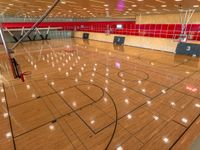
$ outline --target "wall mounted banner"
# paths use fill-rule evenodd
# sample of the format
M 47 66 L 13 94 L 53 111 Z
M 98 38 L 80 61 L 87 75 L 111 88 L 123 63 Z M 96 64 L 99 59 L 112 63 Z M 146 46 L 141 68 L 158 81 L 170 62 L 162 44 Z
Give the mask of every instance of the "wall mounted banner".
M 176 50 L 176 54 L 188 55 L 192 55 L 193 57 L 193 55 L 200 56 L 200 44 L 186 43 L 181 43 L 183 42 L 179 43 L 178 44 Z
M 83 33 L 83 39 L 89 39 L 89 33 Z
M 115 36 L 114 39 L 113 44 L 118 45 L 124 45 L 125 39 L 125 37 Z

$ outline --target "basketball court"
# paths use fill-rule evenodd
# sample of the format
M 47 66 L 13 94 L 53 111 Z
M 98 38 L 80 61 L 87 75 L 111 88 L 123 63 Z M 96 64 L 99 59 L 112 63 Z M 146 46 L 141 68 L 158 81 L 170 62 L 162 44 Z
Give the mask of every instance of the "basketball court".
M 200 1 L 196 0 L 173 0 L 169 1 L 159 0 L 76 0 L 72 1 L 62 0 L 36 0 L 30 1 L 0 0 L 0 107 L 0 150 L 137 150 L 200 150 L 200 63 L 199 59 L 200 53 L 200 15 L 199 11 Z

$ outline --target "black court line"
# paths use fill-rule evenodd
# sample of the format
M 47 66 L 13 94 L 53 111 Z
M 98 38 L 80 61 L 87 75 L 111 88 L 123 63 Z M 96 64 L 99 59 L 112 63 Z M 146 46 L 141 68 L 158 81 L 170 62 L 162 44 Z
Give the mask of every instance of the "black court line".
M 83 94 L 93 101 L 94 102 L 89 104 L 91 105 L 94 104 L 101 100 L 103 98 L 104 94 L 104 92 L 101 97 L 97 100 L 96 101 L 92 99 L 92 98 L 82 91 L 76 86 L 73 86 L 77 89 Z M 94 131 L 82 117 L 77 113 L 76 116 L 77 114 L 80 120 L 80 117 L 82 121 L 86 124 L 87 124 L 87 128 L 88 126 L 90 130 L 92 130 L 93 133 L 96 134 L 99 132 Z M 104 90 L 102 88 L 99 89 Z M 106 113 L 105 115 L 107 115 Z M 87 84 L 86 83 L 86 85 L 87 85 Z M 88 85 L 89 85 L 89 84 L 88 83 Z
M 41 98 L 54 94 L 56 94 L 56 92 L 53 92 L 42 96 L 38 95 L 38 98 L 34 98 L 18 104 L 9 106 L 9 108 L 13 108 L 24 104 L 30 102 L 34 100 L 36 100 L 40 98 Z M 64 78 L 52 78 L 54 79 L 63 80 L 61 79 L 65 80 L 71 77 L 74 77 L 75 76 L 75 72 L 74 74 L 72 74 L 67 78 L 62 77 Z M 16 85 L 12 85 L 8 87 L 5 88 L 10 88 L 14 86 L 14 88 L 18 88 L 17 87 L 25 84 L 27 83 L 23 83 Z M 30 81 L 29 82 L 33 83 L 31 82 L 36 81 L 34 82 L 43 81 L 43 79 L 38 79 L 40 80 L 34 79 Z M 75 86 L 70 86 L 72 87 L 65 88 L 62 90 L 66 90 Z M 92 71 L 93 70 L 89 70 L 83 73 L 88 73 Z M 37 90 L 35 89 L 33 90 L 37 92 Z M 34 84 L 30 84 L 32 85 Z
M 184 92 L 180 90 L 178 90 L 174 88 L 171 89 L 175 91 L 183 94 L 197 99 L 200 99 L 200 96 L 195 96 Z M 179 84 L 180 84 L 180 83 L 179 82 Z
M 143 60 L 153 61 L 161 64 L 166 66 L 167 67 L 176 67 L 176 65 L 174 66 L 172 66 L 168 64 L 162 63 L 158 61 L 156 61 L 160 58 L 156 59 L 151 59 L 143 58 L 141 57 L 142 53 L 140 55 L 136 57 L 137 56 L 132 56 L 130 57 L 135 58 L 139 60 L 140 60 L 144 59 Z M 98 48 L 98 51 L 99 50 L 104 50 L 102 51 L 106 52 L 108 51 L 102 48 Z M 124 53 L 120 53 L 120 55 L 125 56 L 123 57 L 128 56 Z M 98 47 L 96 47 L 89 45 L 88 46 L 88 47 L 92 48 L 96 48 Z M 112 52 L 116 54 L 119 54 L 115 51 L 111 50 L 110 52 Z M 85 50 L 87 49 L 83 48 L 81 48 Z M 82 45 L 86 45 L 84 44 L 79 44 Z M 155 53 L 157 50 L 154 50 Z M 191 57 L 190 61 L 192 59 Z M 87 51 L 89 51 L 88 49 Z
M 74 131 L 65 119 L 63 118 L 64 121 L 67 125 L 72 131 L 76 136 L 84 147 L 87 149 L 87 148 L 84 143 L 83 143 L 79 137 Z M 51 104 L 58 113 L 62 116 L 62 113 L 58 110 L 60 109 L 56 109 L 58 108 L 52 103 L 52 99 L 49 99 L 49 100 Z M 65 131 L 63 129 L 62 125 L 58 122 L 58 123 L 62 129 L 63 131 L 64 133 Z M 73 141 L 72 143 L 70 137 L 69 139 L 70 141 L 73 146 Z M 51 113 L 55 116 L 53 113 L 53 112 Z M 61 117 L 60 119 L 62 119 Z M 67 106 L 67 105 L 66 104 L 66 106 Z M 56 120 L 56 119 L 55 118 L 55 120 Z
M 118 72 L 118 76 L 120 78 L 131 82 L 138 81 L 138 80 L 130 80 L 130 79 L 126 79 L 120 76 L 121 73 L 125 73 L 137 77 L 137 78 L 142 78 L 141 81 L 144 81 L 149 79 L 149 74 L 146 73 L 147 72 L 141 71 L 141 70 L 133 70 L 137 72 L 138 71 L 138 72 L 144 73 L 147 76 L 143 78 L 143 77 L 141 77 L 135 74 L 133 74 L 125 71 L 129 71 L 128 69 L 122 70 Z M 130 71 L 131 71 L 131 70 Z
M 98 86 L 94 84 L 91 85 L 94 85 L 99 88 L 103 91 L 104 91 L 102 97 L 100 99 L 96 101 L 94 100 L 88 95 L 79 89 L 83 94 L 87 96 L 94 101 L 95 104 L 101 100 L 104 96 L 105 92 L 106 92 L 106 93 L 110 98 L 114 105 L 116 113 L 116 117 L 115 121 L 114 121 L 98 131 L 95 132 L 95 134 L 98 134 L 99 133 L 110 126 L 115 123 L 114 131 L 110 140 L 108 144 L 105 149 L 108 149 L 110 144 L 111 144 L 112 140 L 113 139 L 118 125 L 117 121 L 119 120 L 118 117 L 117 108 L 115 103 L 111 96 L 99 86 Z M 105 113 L 105 115 L 108 115 L 109 117 L 109 115 L 100 109 L 96 106 L 98 109 Z M 112 116 L 111 119 L 113 119 Z
M 93 132 L 94 135 L 95 133 L 91 127 L 86 123 L 84 119 L 83 120 L 81 116 L 80 118 L 80 116 L 75 110 L 74 112 L 78 117 L 81 121 L 82 119 L 82 121 L 88 128 L 89 129 Z M 66 101 L 62 96 L 61 97 L 59 93 L 58 95 L 67 106 L 72 110 L 74 110 Z M 56 91 L 52 86 L 51 88 L 56 92 Z M 74 87 L 75 89 L 75 86 Z M 91 103 L 90 104 L 91 106 Z
M 156 82 L 150 81 L 148 81 L 164 87 L 167 88 L 164 90 L 168 90 L 172 88 L 173 88 L 174 85 L 176 85 L 180 83 L 186 79 L 189 78 L 198 72 L 200 71 L 195 71 L 189 75 L 185 77 L 181 77 L 184 78 L 178 81 L 173 85 L 172 86 L 172 87 L 167 87 L 163 85 Z M 175 89 L 172 89 L 178 92 L 183 93 L 185 95 L 191 96 L 192 97 L 200 99 L 200 97 L 196 97 L 188 94 Z M 119 82 L 115 81 L 115 80 L 112 81 L 114 81 L 124 86 L 124 85 Z M 153 99 L 158 96 L 154 96 L 156 97 L 152 97 L 151 99 Z M 101 74 L 97 72 L 98 74 L 102 76 Z M 145 94 L 141 93 L 138 91 L 140 94 L 144 94 L 143 95 Z M 131 89 L 133 88 L 128 87 Z M 112 80 L 113 79 L 109 78 L 110 79 Z M 146 95 L 145 95 L 145 96 L 149 97 Z M 161 92 L 160 94 L 162 94 Z
M 174 86 L 180 83 L 186 79 L 190 77 L 196 73 L 197 72 L 199 71 L 193 71 L 193 73 L 183 79 L 176 83 L 174 85 L 167 89 L 168 90 L 172 88 Z M 153 99 L 162 94 L 162 93 L 158 95 L 153 98 L 151 99 Z M 99 73 L 98 72 L 98 74 L 99 74 Z M 101 74 L 100 73 L 100 75 L 101 75 Z M 185 93 L 185 95 L 186 95 L 186 94 Z M 172 121 L 173 121 L 173 120 L 172 119 Z
M 8 116 L 9 122 L 10 127 L 12 136 L 12 140 L 14 148 L 14 150 L 16 150 L 16 145 L 14 137 L 13 126 L 12 127 L 11 116 L 10 111 L 7 101 L 7 97 L 4 85 L 4 83 L 2 83 L 3 85 L 4 93 L 6 100 L 6 108 L 8 112 Z
M 28 131 L 14 137 L 15 138 L 19 137 L 32 131 L 43 126 L 53 122 L 56 120 L 60 119 L 75 112 L 76 111 L 80 110 L 91 105 L 92 104 L 88 104 L 84 106 L 70 112 L 64 114 L 52 120 L 47 122 L 32 129 Z
M 179 101 L 186 96 L 188 96 L 183 94 L 184 95 L 180 96 L 181 97 L 176 100 Z M 162 102 L 160 103 L 164 105 L 168 107 L 170 107 L 168 105 Z M 176 108 L 172 108 L 174 109 L 179 112 L 181 111 Z M 189 105 L 191 103 L 186 104 Z M 172 90 L 173 92 L 173 89 L 169 89 Z M 179 93 L 178 91 L 177 93 Z M 182 94 L 181 92 L 180 94 Z M 175 90 L 175 92 L 176 92 L 176 91 Z M 191 98 L 192 98 L 192 97 L 191 96 Z
M 183 81 L 191 76 L 197 72 L 199 72 L 197 71 L 195 72 L 193 72 L 190 76 L 186 77 L 182 80 L 179 82 L 181 83 Z M 178 83 L 175 84 L 166 90 L 170 90 L 171 89 L 178 84 L 180 83 Z M 176 144 L 181 137 L 179 137 L 179 139 L 174 143 L 173 144 L 171 148 L 170 149 Z M 148 140 L 150 141 L 155 135 L 154 136 L 153 135 L 151 139 Z M 185 132 L 181 135 L 183 136 L 185 133 Z M 175 121 L 173 119 L 170 121 Z M 153 101 L 155 98 L 152 99 L 152 100 Z M 157 98 L 159 96 L 158 94 Z M 193 124 L 192 122 L 191 126 Z M 188 130 L 188 128 L 185 129 Z M 159 113 L 158 112 L 158 114 L 159 114 Z M 182 126 L 183 126 L 183 125 L 182 124 Z M 161 130 L 160 129 L 160 131 L 161 131 Z
M 80 90 L 77 86 L 77 90 L 78 88 L 80 92 L 81 91 L 81 93 L 82 93 L 89 98 L 96 104 L 98 103 L 96 102 L 100 102 L 98 101 L 102 100 L 103 96 L 104 98 L 105 92 L 103 92 L 103 94 L 100 98 L 100 99 L 96 101 L 92 99 L 89 95 Z M 116 122 L 113 122 L 109 124 L 102 128 L 97 131 L 94 130 L 95 134 L 97 134 L 105 129 L 114 123 Z M 113 118 L 109 116 L 109 115 L 100 109 L 97 107 L 99 106 L 95 106 L 95 107 L 101 111 L 107 116 L 113 120 Z M 103 91 L 102 87 L 101 90 Z M 109 97 L 111 97 L 110 95 Z
M 143 103 L 139 105 L 139 106 L 128 112 L 119 118 L 118 117 L 118 121 L 123 118 L 127 116 L 129 114 L 135 111 L 141 107 L 145 106 L 146 102 Z M 113 121 L 112 123 L 111 123 L 102 129 L 101 129 L 95 133 L 97 134 L 108 127 L 114 123 Z M 108 116 L 110 115 L 105 112 Z M 111 115 L 110 117 L 112 118 Z M 128 129 L 127 131 L 129 132 Z M 132 134 L 131 132 L 130 134 Z M 87 81 L 86 80 L 86 82 L 87 82 Z M 98 106 L 97 105 L 97 107 L 98 107 Z M 102 109 L 102 111 L 103 111 L 103 110 Z
M 184 80 L 184 79 L 183 78 L 183 80 Z M 181 81 L 180 80 L 180 82 L 181 82 Z
M 16 150 L 16 145 L 14 137 L 13 127 L 11 121 L 11 117 L 10 110 L 8 105 L 6 91 L 5 90 L 5 86 L 3 82 L 2 85 L 4 92 L 3 91 L 4 95 L 5 99 L 6 99 L 5 104 L 6 102 L 6 107 L 8 115 L 8 119 L 11 132 L 13 146 L 14 150 Z M 2 74 L 2 71 L 0 67 L 0 74 Z
M 165 85 L 158 83 L 160 82 L 151 81 L 153 80 L 149 80 L 147 81 L 155 84 L 156 84 L 160 86 L 162 86 L 166 88 L 170 87 Z M 162 75 L 160 76 L 164 76 L 166 75 L 159 72 L 157 72 L 150 70 L 149 71 Z M 151 76 L 149 74 L 145 72 L 148 76 L 149 77 Z M 131 64 L 129 61 L 130 64 L 128 64 L 124 62 L 121 62 L 126 64 L 129 65 Z M 109 65 L 110 67 L 115 68 L 113 66 Z M 105 65 L 104 63 L 103 65 Z M 171 76 L 173 76 L 172 74 Z M 183 78 L 182 76 L 181 78 Z M 100 63 L 101 63 L 101 62 L 100 61 Z M 180 80 L 181 80 L 181 79 L 180 78 Z M 177 80 L 177 82 L 178 82 L 178 81 Z
M 118 123 L 117 124 L 118 120 L 118 114 L 116 105 L 114 101 L 111 96 L 107 93 L 105 94 L 108 94 L 112 101 L 113 102 L 116 114 L 116 118 L 115 123 L 114 130 L 110 140 L 109 141 L 109 142 L 105 149 L 106 150 L 108 149 L 114 137 L 117 127 Z M 87 123 L 88 122 L 84 122 L 86 121 L 80 116 L 79 115 L 75 110 L 74 112 L 78 117 L 81 121 L 82 120 L 83 123 L 95 134 L 97 133 L 94 131 L 93 130 Z M 59 96 L 63 101 L 65 103 L 73 110 L 73 108 L 62 98 L 63 97 L 59 95 Z M 103 90 L 102 88 L 96 85 L 94 86 L 96 86 Z M 95 103 L 98 101 L 94 102 Z M 105 90 L 104 92 L 106 92 Z
M 88 150 L 87 146 L 84 144 L 84 143 L 76 133 L 73 129 L 68 123 L 64 117 L 63 119 L 65 123 L 66 125 L 67 123 L 67 125 L 71 130 L 76 137 L 77 137 L 80 142 L 84 147 L 84 148 Z M 61 124 L 61 126 L 62 126 L 62 125 Z
M 194 119 L 193 123 L 192 121 L 191 123 L 181 135 L 180 137 L 179 135 L 179 137 L 172 145 L 169 149 L 171 150 L 178 142 L 183 136 L 191 127 L 200 116 L 200 114 Z M 183 126 L 183 125 L 182 124 L 182 126 Z
M 198 70 L 194 71 L 192 71 L 194 72 L 189 75 L 185 77 L 182 77 L 182 79 L 176 82 L 175 85 L 180 83 L 188 78 L 189 78 L 198 72 L 200 71 Z M 172 88 L 174 90 L 185 95 L 186 95 L 196 98 L 200 99 L 200 97 L 198 97 L 188 94 L 176 89 Z M 151 81 L 148 81 L 156 84 L 167 88 L 168 89 L 171 87 L 168 87 L 159 83 L 149 80 Z M 173 85 L 172 84 L 172 86 L 173 86 Z
M 75 112 L 76 111 L 80 110 L 91 105 L 92 104 L 87 104 L 89 105 L 86 105 L 76 110 L 69 112 L 58 117 L 45 123 L 34 128 L 21 134 L 14 137 L 15 138 L 17 138 L 32 131 L 46 125 L 55 121 L 56 120 L 60 119 Z
M 20 83 L 19 84 L 15 84 L 15 86 L 19 85 L 23 85 Z M 12 87 L 13 85 L 9 86 L 6 87 Z M 10 80 L 11 82 L 16 80 Z M 37 76 L 40 75 L 40 74 L 37 74 Z M 57 72 L 52 72 L 55 73 Z M 44 73 L 40 73 L 42 74 Z M 59 60 L 59 62 L 60 62 L 60 61 Z M 47 63 L 47 65 L 48 65 L 48 64 Z M 30 67 L 31 67 L 31 66 L 30 65 Z
M 129 114 L 135 111 L 141 107 L 142 107 L 147 103 L 145 102 L 139 105 L 139 106 L 128 112 L 119 118 L 118 116 L 118 121 L 123 118 L 127 116 Z M 97 134 L 108 127 L 114 123 L 113 121 L 112 123 L 111 123 L 105 127 L 96 132 L 96 134 Z M 109 117 L 109 113 L 108 115 L 105 111 L 105 115 L 106 113 Z M 131 133 L 127 130 L 131 135 L 133 133 Z M 101 108 L 100 110 L 104 112 Z M 112 120 L 112 118 L 110 115 L 111 118 Z M 97 105 L 96 107 L 98 107 Z M 87 95 L 87 94 L 86 93 L 86 95 Z
M 76 149 L 73 143 L 69 137 L 64 130 L 60 124 L 59 122 L 58 125 L 66 137 L 70 142 L 72 146 Z M 42 101 L 51 114 L 54 118 L 54 119 L 57 123 L 56 117 L 47 104 L 44 100 Z
M 172 119 L 172 121 L 180 125 L 181 126 L 182 126 L 187 129 L 188 127 L 180 123 L 175 120 Z M 194 118 L 194 120 L 195 120 L 195 119 Z
M 133 64 L 144 67 L 148 68 L 149 66 L 149 64 L 140 64 L 139 62 L 128 61 L 125 59 L 121 58 L 122 62 L 120 62 L 128 65 L 129 65 Z M 160 65 L 160 68 L 169 69 L 173 68 L 173 66 L 168 67 L 170 68 L 161 67 Z M 153 72 L 158 73 L 162 75 L 166 75 L 165 74 L 161 72 L 157 72 L 153 71 Z M 110 56 L 111 61 L 112 60 L 116 57 L 111 56 L 113 57 Z M 140 62 L 142 63 L 142 61 Z M 151 69 L 150 71 L 152 71 Z M 195 71 L 194 69 L 193 71 Z M 112 67 L 112 66 L 111 65 L 111 67 Z M 154 68 L 154 70 L 155 70 L 155 69 Z
M 48 122 L 41 125 L 26 132 L 16 136 L 13 138 L 16 138 L 23 135 L 28 133 L 36 129 L 48 124 L 54 122 L 54 120 L 60 119 L 61 118 L 72 113 L 78 114 L 75 112 L 82 109 L 82 108 L 77 109 L 79 110 L 74 110 L 71 112 L 63 115 L 51 121 L 48 121 Z M 116 124 L 114 130 L 116 130 L 117 124 L 118 123 L 114 123 Z M 86 107 L 92 105 L 90 104 L 86 105 L 88 106 L 83 106 Z M 115 132 L 113 132 L 112 139 L 114 136 Z M 110 140 L 109 142 L 109 146 L 110 144 L 112 140 Z M 100 100 L 102 100 L 100 99 L 97 101 L 95 102 L 98 102 Z M 60 96 L 58 93 L 56 94 Z M 115 120 L 118 121 L 118 120 L 119 119 Z M 103 90 L 102 87 L 101 89 Z M 82 118 L 81 120 L 83 121 Z M 89 84 L 91 84 L 90 82 Z M 88 85 L 87 83 L 86 85 Z
M 157 82 L 150 80 L 149 79 L 150 75 L 149 74 L 145 72 L 140 70 L 140 71 L 145 73 L 148 77 L 145 81 L 146 81 L 156 84 L 160 86 L 166 87 L 167 89 L 167 86 L 165 85 L 163 85 Z M 124 71 L 122 70 L 129 70 L 127 69 L 120 70 L 122 69 L 117 69 L 121 71 L 120 72 Z M 109 65 L 107 65 L 113 68 L 114 70 L 115 68 L 113 66 Z M 132 74 L 132 75 L 137 77 L 139 76 L 135 75 Z M 101 61 L 100 63 L 102 64 Z M 123 61 L 122 63 L 124 63 Z M 105 65 L 104 63 L 103 65 Z M 128 73 L 130 74 L 132 73 Z M 126 80 L 125 78 L 124 80 Z M 129 81 L 128 79 L 127 81 Z M 132 80 L 131 82 L 133 82 Z M 126 71 L 126 73 L 127 73 L 127 72 Z M 99 72 L 99 74 L 100 74 L 100 73 Z M 160 74 L 160 73 L 159 72 L 159 74 Z M 121 78 L 121 77 L 120 76 L 120 78 Z
M 110 78 L 111 77 L 107 77 L 105 78 L 109 79 L 114 82 L 127 88 L 133 91 L 134 91 L 139 94 L 149 98 L 151 99 L 152 97 L 149 96 L 144 94 L 145 93 L 140 93 L 140 92 L 130 87 L 128 87 L 128 86 L 121 83 L 115 80 Z M 102 75 L 97 72 L 98 75 L 105 77 L 105 76 Z
M 118 116 L 118 121 L 125 117 L 129 114 L 135 111 L 141 107 L 142 107 L 147 103 L 144 103 L 142 104 L 130 111 L 125 114 L 119 118 Z M 110 126 L 114 123 L 116 122 L 112 122 L 103 128 L 97 131 L 96 130 L 96 134 L 97 134 L 104 130 Z M 112 116 L 111 116 L 105 112 L 104 112 L 105 111 L 101 109 L 97 106 L 99 105 L 95 106 L 100 110 L 102 111 L 107 115 L 112 119 L 113 119 Z M 121 126 L 124 130 L 126 130 L 129 134 L 133 135 L 135 134 L 133 134 L 128 130 L 125 128 Z M 138 140 L 142 143 L 139 139 Z M 86 92 L 85 94 L 87 95 Z M 89 94 L 88 96 L 90 97 Z M 97 103 L 99 102 L 98 100 Z M 119 127 L 119 124 L 118 125 Z
M 165 125 L 161 128 L 160 129 L 159 131 L 161 131 L 167 126 L 169 122 L 166 121 Z M 152 139 L 156 136 L 156 134 L 154 135 L 145 143 L 143 144 L 146 144 Z M 145 145 L 144 145 L 139 149 L 142 150 Z M 173 120 L 172 121 L 173 123 Z

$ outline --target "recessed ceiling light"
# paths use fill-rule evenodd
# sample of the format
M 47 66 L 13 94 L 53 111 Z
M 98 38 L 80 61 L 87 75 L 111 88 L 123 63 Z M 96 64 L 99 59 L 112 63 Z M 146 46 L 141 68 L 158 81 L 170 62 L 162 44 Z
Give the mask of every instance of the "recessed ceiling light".
M 55 126 L 53 125 L 49 125 L 49 129 L 52 130 L 56 129 L 55 128 Z
M 132 115 L 130 114 L 128 114 L 127 117 L 128 119 L 132 119 Z
M 95 122 L 95 120 L 91 120 L 90 123 L 90 124 L 94 124 Z
M 11 138 L 12 137 L 12 133 L 11 132 L 7 132 L 9 133 L 6 133 L 6 138 Z
M 116 150 L 123 150 L 123 148 L 124 147 L 120 146 L 119 147 L 118 146 Z
M 198 108 L 200 108 L 200 104 L 196 104 L 194 105 Z
M 194 8 L 198 8 L 200 6 L 198 5 L 193 5 Z
M 154 0 L 157 2 L 162 3 L 167 3 L 165 1 L 159 0 Z
M 66 4 L 66 2 L 65 1 L 61 1 L 62 4 Z
M 159 120 L 159 117 L 158 116 L 153 116 L 154 120 L 157 120 L 155 121 Z
M 161 5 L 161 7 L 167 7 L 167 5 Z
M 186 118 L 182 118 L 181 121 L 186 124 L 188 121 Z
M 169 143 L 169 139 L 167 137 L 163 137 L 163 139 L 162 139 L 164 143 Z

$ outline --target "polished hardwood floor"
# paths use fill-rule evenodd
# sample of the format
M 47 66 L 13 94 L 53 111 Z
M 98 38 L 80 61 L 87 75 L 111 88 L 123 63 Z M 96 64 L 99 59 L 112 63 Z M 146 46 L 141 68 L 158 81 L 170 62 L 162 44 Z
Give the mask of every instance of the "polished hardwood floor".
M 22 69 L 25 74 L 25 82 L 13 79 L 9 66 L 8 60 L 1 45 L 0 60 L 0 67 L 1 71 L 0 82 L 0 150 L 69 150 L 73 149 L 82 150 L 102 150 L 106 149 L 127 150 L 163 150 L 167 149 L 180 150 L 188 150 L 200 133 L 200 67 L 199 58 L 177 55 L 170 53 L 126 46 L 122 47 L 118 46 L 114 46 L 110 43 L 106 43 L 94 41 L 84 41 L 81 39 L 58 39 L 56 40 L 29 42 L 24 43 L 15 50 L 15 56 Z

